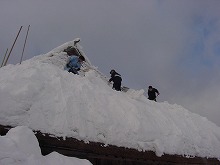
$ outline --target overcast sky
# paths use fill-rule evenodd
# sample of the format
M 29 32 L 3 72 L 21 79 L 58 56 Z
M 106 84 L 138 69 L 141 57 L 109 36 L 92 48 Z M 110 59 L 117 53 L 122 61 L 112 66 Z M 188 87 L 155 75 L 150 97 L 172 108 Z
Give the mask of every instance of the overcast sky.
M 29 24 L 31 25 L 24 55 L 24 59 L 28 59 L 34 56 L 46 53 L 52 49 L 66 42 L 79 37 L 81 40 L 80 44 L 93 65 L 98 67 L 100 71 L 108 76 L 111 69 L 114 69 L 123 76 L 123 85 L 135 89 L 141 89 L 146 88 L 151 85 L 159 90 L 161 94 L 158 98 L 159 102 L 167 101 L 172 104 L 176 103 L 186 108 L 207 118 L 220 126 L 220 14 L 220 0 L 61 0 L 0 0 L 0 57 L 1 63 L 7 48 L 10 49 L 18 32 L 20 26 L 24 26 L 9 59 L 9 63 L 19 63 L 21 56 L 26 33 Z

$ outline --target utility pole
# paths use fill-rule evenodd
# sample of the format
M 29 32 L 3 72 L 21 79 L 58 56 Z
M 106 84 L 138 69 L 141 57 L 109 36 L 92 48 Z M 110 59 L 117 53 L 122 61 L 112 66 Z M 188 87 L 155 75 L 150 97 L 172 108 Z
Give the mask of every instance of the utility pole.
M 4 67 L 7 63 L 9 58 L 15 44 L 18 37 L 23 26 L 21 26 L 19 31 L 13 44 L 7 57 L 6 61 L 4 63 Z
M 24 51 L 26 44 L 27 39 L 29 31 L 30 26 L 29 24 L 28 29 L 26 35 L 26 36 L 23 48 L 22 55 L 20 60 L 20 64 L 21 64 L 24 52 Z

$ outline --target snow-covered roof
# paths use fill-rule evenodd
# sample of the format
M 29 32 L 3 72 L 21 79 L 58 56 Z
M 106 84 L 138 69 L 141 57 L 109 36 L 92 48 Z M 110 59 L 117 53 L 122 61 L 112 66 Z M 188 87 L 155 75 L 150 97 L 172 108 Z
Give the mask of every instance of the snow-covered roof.
M 63 50 L 69 46 L 73 46 L 75 39 L 62 45 L 45 54 L 40 55 L 16 65 L 8 65 L 0 69 L 0 124 L 15 126 L 21 125 L 26 126 L 34 130 L 39 130 L 42 132 L 64 137 L 73 137 L 86 142 L 90 141 L 136 149 L 142 151 L 154 151 L 159 156 L 165 154 L 174 154 L 187 156 L 212 157 L 220 159 L 220 128 L 205 118 L 193 113 L 178 105 L 172 105 L 166 102 L 156 102 L 148 100 L 144 93 L 144 89 L 138 90 L 130 89 L 126 92 L 121 92 L 113 90 L 107 82 L 108 78 L 99 71 L 96 67 L 92 65 L 87 56 L 83 53 L 82 48 L 78 43 L 77 47 L 86 59 L 86 72 L 79 75 L 75 75 L 64 70 L 68 56 Z

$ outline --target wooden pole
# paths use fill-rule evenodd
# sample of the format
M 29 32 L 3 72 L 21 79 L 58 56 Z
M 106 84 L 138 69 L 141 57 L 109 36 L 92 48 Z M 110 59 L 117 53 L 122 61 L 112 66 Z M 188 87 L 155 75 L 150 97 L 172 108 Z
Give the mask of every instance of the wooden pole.
M 29 24 L 28 29 L 26 35 L 26 36 L 23 48 L 22 55 L 20 60 L 20 64 L 21 64 L 24 52 L 24 51 L 26 44 L 27 39 L 29 31 L 30 26 Z
M 6 56 L 8 51 L 8 47 L 7 49 L 2 62 L 1 67 L 3 66 L 5 59 Z
M 4 67 L 7 63 L 9 58 L 15 44 L 18 37 L 23 26 L 21 26 L 19 31 L 13 44 L 8 55 L 6 60 L 4 64 Z

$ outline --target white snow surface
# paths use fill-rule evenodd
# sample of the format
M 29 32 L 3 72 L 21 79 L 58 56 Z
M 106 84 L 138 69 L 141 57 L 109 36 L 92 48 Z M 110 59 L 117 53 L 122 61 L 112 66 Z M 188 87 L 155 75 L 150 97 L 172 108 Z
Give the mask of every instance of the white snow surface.
M 72 158 L 64 156 L 56 152 L 53 152 L 48 155 L 44 156 L 41 155 L 41 151 L 37 139 L 32 131 L 28 127 L 24 126 L 19 126 L 14 128 L 13 128 L 4 136 L 0 136 L 0 164 L 3 165 L 62 165 L 93 165 L 87 160 L 85 160 L 76 158 Z
M 91 65 L 87 56 L 83 53 L 86 58 L 89 69 L 85 74 L 76 75 L 69 73 L 63 69 L 67 59 L 67 55 L 63 50 L 68 46 L 73 45 L 73 40 L 58 47 L 46 54 L 40 55 L 16 65 L 8 65 L 0 69 L 0 124 L 14 126 L 26 126 L 34 130 L 39 130 L 44 133 L 48 133 L 65 138 L 66 137 L 71 137 L 88 142 L 90 141 L 136 149 L 140 151 L 154 151 L 159 156 L 166 154 L 176 154 L 186 156 L 212 157 L 220 159 L 220 128 L 205 118 L 193 113 L 178 105 L 172 105 L 166 102 L 156 102 L 148 100 L 144 93 L 144 89 L 139 90 L 129 89 L 128 92 L 121 92 L 113 90 L 107 82 L 107 78 L 100 73 L 97 68 Z

